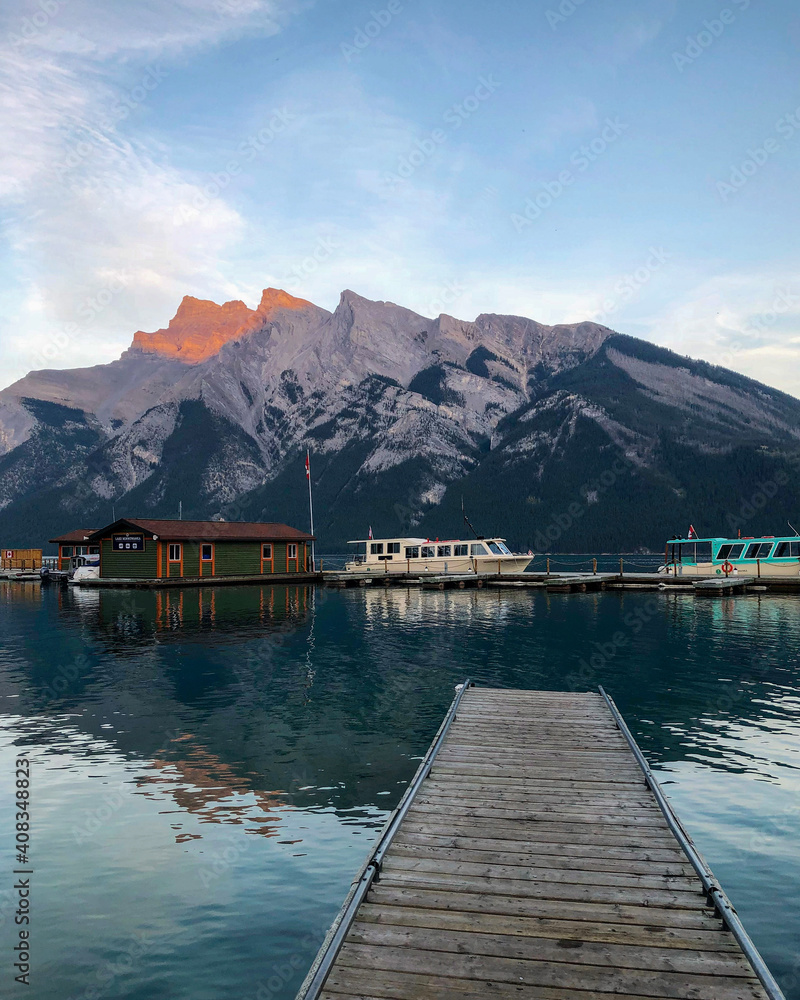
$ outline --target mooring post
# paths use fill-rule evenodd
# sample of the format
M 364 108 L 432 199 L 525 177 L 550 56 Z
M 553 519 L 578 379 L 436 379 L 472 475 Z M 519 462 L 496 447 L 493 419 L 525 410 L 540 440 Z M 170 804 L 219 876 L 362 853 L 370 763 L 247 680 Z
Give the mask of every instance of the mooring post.
M 550 558 L 548 555 L 546 562 L 546 574 L 549 578 L 550 574 Z
M 622 577 L 624 574 L 624 566 L 623 559 L 624 558 L 620 557 L 620 576 Z
M 596 575 L 597 573 L 597 559 L 593 557 L 593 574 Z

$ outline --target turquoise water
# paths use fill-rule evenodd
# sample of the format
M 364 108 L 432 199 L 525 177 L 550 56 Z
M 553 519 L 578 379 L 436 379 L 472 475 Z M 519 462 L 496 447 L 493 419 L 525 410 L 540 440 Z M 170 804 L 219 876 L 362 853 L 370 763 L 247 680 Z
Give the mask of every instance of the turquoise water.
M 800 599 L 759 594 L 704 600 L 685 593 L 552 594 L 535 591 L 316 590 L 302 587 L 241 587 L 163 592 L 87 591 L 0 584 L 0 994 L 55 1000 L 174 998 L 180 1000 L 292 998 L 378 829 L 409 781 L 452 699 L 454 684 L 468 676 L 485 685 L 584 690 L 601 683 L 613 695 L 685 823 L 742 915 L 746 925 L 791 1000 L 800 1000 Z M 14 911 L 12 830 L 14 761 L 22 752 L 32 761 L 31 988 L 13 984 Z

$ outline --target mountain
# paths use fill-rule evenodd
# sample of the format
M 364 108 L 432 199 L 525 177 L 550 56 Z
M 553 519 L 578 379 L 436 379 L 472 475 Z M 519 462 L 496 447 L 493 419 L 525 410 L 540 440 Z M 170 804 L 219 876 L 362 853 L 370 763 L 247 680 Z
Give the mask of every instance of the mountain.
M 702 534 L 782 532 L 786 521 L 800 516 L 800 401 L 722 368 L 691 360 L 590 322 L 549 326 L 521 317 L 485 314 L 470 322 L 444 315 L 431 319 L 389 302 L 373 302 L 345 290 L 334 313 L 280 290 L 266 289 L 256 310 L 237 300 L 220 305 L 186 296 L 165 330 L 135 333 L 132 345 L 116 362 L 84 369 L 33 372 L 0 393 L 0 544 L 35 545 L 80 523 L 107 523 L 116 514 L 174 516 L 181 500 L 185 516 L 308 523 L 304 452 L 311 449 L 319 550 L 343 551 L 347 539 L 374 533 L 451 537 L 462 532 L 461 501 L 479 531 L 505 535 L 515 548 L 555 551 L 659 550 L 666 538 L 693 525 Z

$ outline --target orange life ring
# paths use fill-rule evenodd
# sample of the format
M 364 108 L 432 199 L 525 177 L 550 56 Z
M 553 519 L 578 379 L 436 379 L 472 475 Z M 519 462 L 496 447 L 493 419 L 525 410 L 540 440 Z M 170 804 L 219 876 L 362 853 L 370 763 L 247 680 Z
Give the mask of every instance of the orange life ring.
M 732 572 L 734 568 L 732 564 L 727 560 L 722 564 L 722 569 L 726 576 Z

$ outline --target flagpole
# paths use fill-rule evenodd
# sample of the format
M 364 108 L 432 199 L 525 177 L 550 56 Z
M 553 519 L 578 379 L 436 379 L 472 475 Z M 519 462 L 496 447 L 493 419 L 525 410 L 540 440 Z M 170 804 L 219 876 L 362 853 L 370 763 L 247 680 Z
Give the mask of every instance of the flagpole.
M 310 524 L 311 534 L 313 537 L 314 533 L 313 508 L 312 491 L 310 469 L 310 456 L 307 449 L 306 467 L 309 495 Z M 311 544 L 311 564 L 312 572 L 315 572 L 315 543 L 312 537 Z

